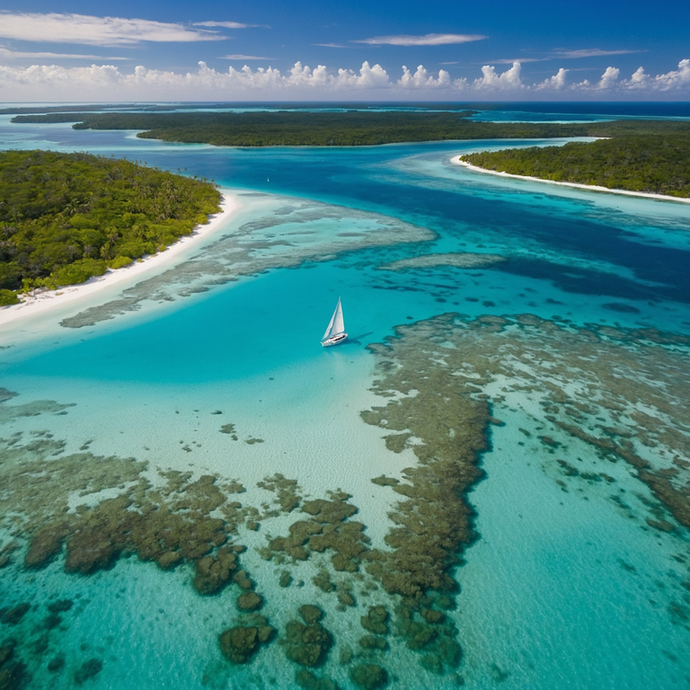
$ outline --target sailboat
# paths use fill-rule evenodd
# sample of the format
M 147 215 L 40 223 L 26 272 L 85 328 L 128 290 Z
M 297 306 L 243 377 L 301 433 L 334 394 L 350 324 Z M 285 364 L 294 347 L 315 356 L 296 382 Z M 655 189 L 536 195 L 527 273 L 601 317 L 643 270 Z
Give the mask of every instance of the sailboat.
M 337 305 L 322 339 L 321 340 L 321 346 L 326 347 L 336 345 L 343 342 L 347 339 L 348 335 L 344 330 L 344 323 L 341 303 L 341 299 L 339 297 Z

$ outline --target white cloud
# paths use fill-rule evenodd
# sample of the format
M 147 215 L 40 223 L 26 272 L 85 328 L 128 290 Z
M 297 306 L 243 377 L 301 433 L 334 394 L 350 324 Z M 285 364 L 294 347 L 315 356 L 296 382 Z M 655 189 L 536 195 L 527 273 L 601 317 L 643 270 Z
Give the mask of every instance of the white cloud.
M 656 76 L 654 82 L 655 87 L 662 91 L 676 90 L 690 87 L 690 59 L 684 59 L 679 62 L 677 71 L 672 71 L 668 73 Z
M 488 36 L 478 35 L 452 34 L 442 34 L 432 33 L 421 36 L 405 35 L 383 36 L 360 40 L 353 41 L 351 42 L 373 45 L 419 46 L 431 46 L 453 44 L 458 44 L 486 39 Z
M 609 66 L 606 69 L 598 83 L 596 88 L 603 90 L 607 90 L 613 88 L 616 84 L 620 73 L 620 69 Z
M 227 21 L 205 21 L 203 22 L 194 22 L 192 26 L 213 27 L 226 28 L 233 29 L 237 29 L 256 28 L 262 25 L 251 24 L 247 24 L 235 22 Z
M 541 90 L 563 90 L 566 86 L 566 77 L 568 70 L 561 67 L 556 74 L 535 86 L 536 89 Z
M 577 59 L 593 57 L 600 57 L 618 55 L 639 53 L 646 51 L 636 50 L 603 50 L 596 48 L 598 49 L 561 50 L 561 49 L 552 51 L 554 56 L 566 59 Z
M 643 67 L 641 66 L 634 72 L 627 84 L 631 89 L 643 89 L 648 88 L 650 82 L 650 78 L 645 72 Z
M 449 73 L 444 70 L 440 70 L 436 78 L 426 70 L 423 65 L 419 65 L 413 75 L 406 66 L 403 66 L 403 76 L 399 79 L 397 83 L 404 88 L 446 88 L 450 86 L 451 82 Z
M 481 90 L 519 90 L 524 88 L 521 79 L 521 62 L 515 61 L 510 68 L 501 74 L 496 73 L 495 67 L 488 65 L 483 66 L 481 69 L 483 76 L 475 80 L 473 84 L 474 88 Z
M 514 64 L 516 61 L 522 64 L 527 63 L 546 61 L 551 58 L 512 58 L 510 59 L 504 59 L 492 60 L 491 62 L 495 64 Z
M 598 82 L 567 83 L 568 70 L 562 68 L 550 78 L 534 84 L 524 82 L 519 61 L 500 74 L 493 65 L 482 66 L 482 76 L 476 80 L 461 79 L 451 80 L 450 74 L 442 69 L 434 74 L 421 65 L 413 72 L 403 65 L 401 77 L 393 79 L 381 65 L 364 62 L 359 70 L 345 69 L 329 69 L 322 64 L 312 68 L 299 62 L 286 72 L 269 66 L 252 68 L 245 64 L 241 69 L 216 70 L 201 61 L 196 70 L 183 73 L 137 66 L 133 71 L 124 71 L 111 64 L 70 67 L 52 65 L 0 66 L 0 101 L 89 101 L 212 100 L 260 100 L 341 99 L 345 98 L 378 99 L 407 97 L 434 98 L 433 94 L 444 94 L 443 99 L 462 93 L 465 98 L 504 98 L 528 92 L 543 95 L 551 93 L 597 96 L 603 94 L 624 98 L 656 97 L 662 93 L 670 93 L 676 98 L 690 96 L 690 59 L 680 61 L 677 69 L 655 76 L 647 75 L 642 67 L 626 79 L 621 79 L 618 68 L 608 67 Z M 242 56 L 248 60 L 253 56 Z
M 225 37 L 211 31 L 190 29 L 182 25 L 139 19 L 128 19 L 112 17 L 99 17 L 75 14 L 57 14 L 17 13 L 1 12 L 0 17 L 0 37 L 33 42 L 66 43 L 89 45 L 129 45 L 144 42 L 191 42 L 215 40 L 223 40 Z
M 347 69 L 339 69 L 334 80 L 334 85 L 340 88 L 347 89 L 382 89 L 389 88 L 390 82 L 387 72 L 379 64 L 375 64 L 372 68 L 366 60 L 363 64 L 359 74 Z
M 0 60 L 29 59 L 47 59 L 51 60 L 60 59 L 68 59 L 109 60 L 117 61 L 130 59 L 125 57 L 110 57 L 104 58 L 98 55 L 78 54 L 43 52 L 33 52 L 13 51 L 0 46 Z

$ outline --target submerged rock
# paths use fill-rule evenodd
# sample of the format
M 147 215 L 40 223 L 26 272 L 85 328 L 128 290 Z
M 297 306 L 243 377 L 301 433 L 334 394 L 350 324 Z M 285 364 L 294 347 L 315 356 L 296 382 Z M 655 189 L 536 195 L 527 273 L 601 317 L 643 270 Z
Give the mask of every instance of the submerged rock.
M 279 641 L 284 647 L 286 656 L 290 660 L 303 666 L 316 667 L 323 663 L 333 643 L 333 639 L 329 631 L 324 628 L 320 623 L 316 622 L 305 624 L 295 620 L 287 622 L 285 637 Z M 313 612 L 309 611 L 307 617 L 312 618 Z M 318 607 L 309 607 L 319 611 Z
M 383 606 L 374 606 L 369 607 L 367 615 L 360 618 L 362 627 L 372 633 L 379 635 L 385 635 L 389 633 L 389 628 L 387 624 L 389 613 Z
M 306 624 L 309 624 L 318 622 L 324 617 L 324 613 L 319 607 L 312 605 L 307 604 L 300 607 L 299 610 L 299 614 Z
M 11 608 L 6 608 L 0 609 L 0 622 L 7 625 L 15 625 L 19 623 L 32 607 L 29 603 L 22 603 Z
M 75 673 L 74 680 L 76 685 L 81 685 L 98 674 L 102 670 L 103 664 L 102 660 L 95 658 L 93 658 L 86 661 Z
M 224 631 L 219 637 L 220 650 L 228 660 L 235 664 L 245 664 L 256 654 L 262 644 L 269 642 L 276 630 L 268 625 L 266 619 L 259 617 L 257 621 L 260 625 L 250 626 L 237 626 Z
M 237 607 L 242 611 L 255 611 L 261 608 L 264 602 L 263 597 L 252 591 L 248 591 L 240 595 L 237 600 Z
M 295 679 L 298 685 L 305 690 L 338 690 L 338 686 L 331 679 L 325 678 L 320 678 L 311 672 L 304 669 L 298 669 L 295 674 Z
M 199 594 L 208 596 L 217 594 L 231 581 L 237 565 L 237 555 L 228 547 L 221 547 L 214 556 L 206 556 L 198 560 L 195 565 L 195 576 L 193 582 L 193 586 Z
M 384 687 L 388 682 L 388 675 L 385 669 L 375 664 L 365 664 L 356 666 L 351 669 L 349 674 L 350 678 L 355 685 L 366 690 L 373 690 Z
M 61 654 L 56 656 L 47 664 L 47 668 L 51 673 L 55 673 L 59 672 L 64 668 L 65 664 L 65 657 Z

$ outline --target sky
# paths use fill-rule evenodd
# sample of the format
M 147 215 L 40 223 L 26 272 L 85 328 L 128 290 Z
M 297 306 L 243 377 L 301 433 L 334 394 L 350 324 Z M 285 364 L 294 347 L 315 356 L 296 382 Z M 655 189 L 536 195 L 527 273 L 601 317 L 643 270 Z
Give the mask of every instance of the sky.
M 58 6 L 46 0 L 2 0 L 0 7 L 0 102 L 239 101 L 590 101 L 690 101 L 690 1 L 670 0 L 654 3 L 625 0 L 580 0 L 570 3 L 551 0 L 495 0 L 491 2 L 396 0 L 304 0 L 297 2 L 262 0 L 182 2 L 178 0 L 104 2 L 100 0 L 66 0 Z

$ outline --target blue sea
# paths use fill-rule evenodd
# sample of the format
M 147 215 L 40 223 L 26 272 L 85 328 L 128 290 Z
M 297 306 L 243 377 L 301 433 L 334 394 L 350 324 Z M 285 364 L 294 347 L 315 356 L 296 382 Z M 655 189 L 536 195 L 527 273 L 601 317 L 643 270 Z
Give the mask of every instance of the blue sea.
M 453 156 L 473 151 L 565 141 L 454 141 L 364 147 L 235 149 L 140 140 L 131 132 L 74 131 L 69 124 L 14 124 L 0 114 L 0 149 L 88 151 L 213 180 L 236 206 L 218 226 L 158 269 L 3 326 L 0 332 L 0 641 L 8 687 L 139 690 L 223 688 L 364 687 L 415 688 L 658 689 L 690 686 L 690 204 L 566 188 L 476 173 L 451 163 Z M 433 381 L 458 381 L 459 400 L 485 401 L 491 414 L 476 461 L 482 474 L 466 496 L 474 534 L 450 568 L 449 603 L 434 628 L 432 600 L 388 591 L 363 561 L 344 571 L 315 546 L 306 558 L 272 547 L 310 517 L 309 500 L 347 501 L 371 548 L 385 551 L 404 495 L 371 479 L 405 482 L 441 438 L 423 404 L 407 422 L 368 423 L 367 412 L 435 393 Z M 203 555 L 216 557 L 223 540 L 189 558 L 161 545 L 174 520 L 220 524 L 251 584 L 239 576 L 214 592 L 200 592 L 194 571 Z M 513 104 L 479 111 L 478 119 L 541 121 L 690 117 L 688 104 Z M 331 641 L 307 664 L 296 661 L 289 629 L 304 604 L 319 606 Z M 276 630 L 243 664 L 227 658 L 219 639 L 226 629 L 264 625 Z M 112 527 L 127 511 L 169 521 L 148 548 L 175 555 L 169 563 L 131 546 L 131 535 L 147 527 Z M 327 350 L 318 343 L 340 296 L 349 342 Z M 60 535 L 57 552 L 32 566 L 30 545 L 48 530 Z M 460 658 L 438 660 L 435 645 L 446 636 L 461 645 Z M 385 607 L 389 621 L 375 633 L 363 621 L 373 607 Z M 424 640 L 403 633 L 405 606 Z M 261 595 L 254 613 L 238 599 L 246 590 Z M 462 402 L 444 401 L 449 420 L 462 415 Z M 391 430 L 408 435 L 402 448 L 391 442 Z

